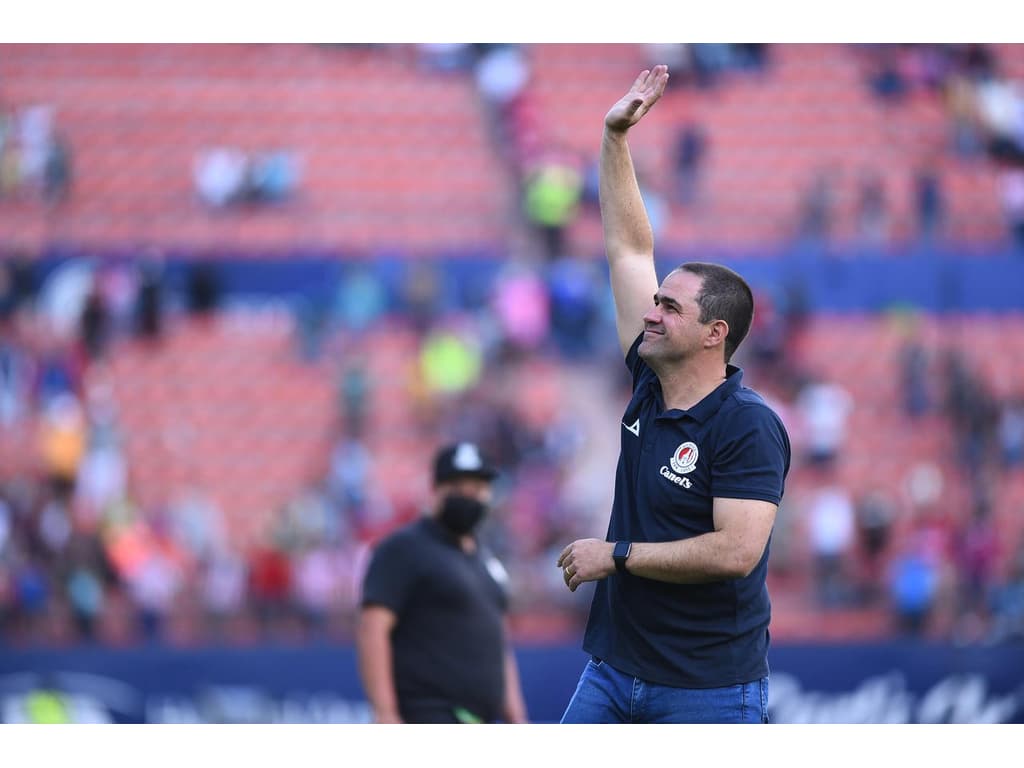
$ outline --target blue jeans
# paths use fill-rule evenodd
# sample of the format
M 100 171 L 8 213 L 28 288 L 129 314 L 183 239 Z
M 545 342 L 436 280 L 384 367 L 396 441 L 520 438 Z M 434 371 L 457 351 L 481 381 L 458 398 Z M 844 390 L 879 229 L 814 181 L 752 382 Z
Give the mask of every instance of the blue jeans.
M 673 687 L 651 683 L 624 673 L 597 659 L 590 659 L 582 674 L 575 692 L 562 718 L 562 723 L 768 723 L 768 676 L 745 684 L 709 689 L 694 689 Z

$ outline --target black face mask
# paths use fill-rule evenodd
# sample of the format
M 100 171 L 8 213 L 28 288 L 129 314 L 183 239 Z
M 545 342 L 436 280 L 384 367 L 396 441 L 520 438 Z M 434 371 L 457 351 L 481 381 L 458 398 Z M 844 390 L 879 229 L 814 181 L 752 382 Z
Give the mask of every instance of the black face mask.
M 452 533 L 458 536 L 470 533 L 481 522 L 487 511 L 487 505 L 474 498 L 457 494 L 450 494 L 445 497 L 440 509 L 438 518 L 441 524 Z

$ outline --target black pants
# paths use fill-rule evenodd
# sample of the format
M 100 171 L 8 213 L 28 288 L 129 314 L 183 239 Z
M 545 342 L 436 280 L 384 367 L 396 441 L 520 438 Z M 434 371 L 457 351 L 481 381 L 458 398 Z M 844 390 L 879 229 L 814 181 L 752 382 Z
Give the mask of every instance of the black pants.
M 466 723 L 467 719 L 458 717 L 460 712 L 466 712 L 465 709 L 450 704 L 438 703 L 410 703 L 400 705 L 400 713 L 405 723 L 429 724 L 453 724 Z M 481 723 L 490 721 L 481 719 Z

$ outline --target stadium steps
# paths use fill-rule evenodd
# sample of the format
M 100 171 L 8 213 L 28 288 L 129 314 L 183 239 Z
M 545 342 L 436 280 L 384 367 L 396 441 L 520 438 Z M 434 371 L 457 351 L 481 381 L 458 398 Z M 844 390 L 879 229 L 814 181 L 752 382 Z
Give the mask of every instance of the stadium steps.
M 171 324 L 160 342 L 127 341 L 114 350 L 108 375 L 118 404 L 122 430 L 126 436 L 131 489 L 146 507 L 163 505 L 194 489 L 208 495 L 221 509 L 236 544 L 243 548 L 261 535 L 266 525 L 298 488 L 322 475 L 336 424 L 334 394 L 329 375 L 298 360 L 289 323 L 285 318 L 244 318 L 227 315 L 209 321 L 186 319 Z

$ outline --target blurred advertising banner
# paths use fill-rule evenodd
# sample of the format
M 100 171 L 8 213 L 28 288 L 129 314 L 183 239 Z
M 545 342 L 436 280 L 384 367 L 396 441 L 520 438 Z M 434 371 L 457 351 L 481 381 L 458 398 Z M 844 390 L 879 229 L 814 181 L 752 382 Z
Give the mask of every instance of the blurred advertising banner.
M 367 723 L 370 715 L 358 679 L 353 649 L 339 646 L 182 649 L 151 647 L 125 649 L 25 650 L 0 649 L 0 720 L 6 723 L 56 722 L 119 723 Z M 784 645 L 771 649 L 770 716 L 775 723 L 1024 723 L 1024 645 L 961 648 L 947 645 L 885 643 L 869 645 Z M 576 646 L 533 646 L 516 649 L 532 722 L 557 722 L 575 686 L 586 657 Z

